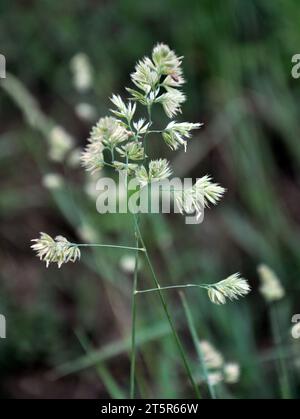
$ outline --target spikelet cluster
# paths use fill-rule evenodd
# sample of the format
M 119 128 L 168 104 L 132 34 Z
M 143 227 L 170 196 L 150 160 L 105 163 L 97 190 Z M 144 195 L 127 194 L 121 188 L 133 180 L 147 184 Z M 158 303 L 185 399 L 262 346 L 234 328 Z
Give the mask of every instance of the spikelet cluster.
M 150 161 L 149 165 L 148 170 L 142 165 L 136 172 L 136 177 L 141 187 L 143 187 L 152 182 L 159 181 L 166 179 L 172 174 L 172 170 L 170 169 L 168 161 L 165 159 L 154 160 Z
M 239 273 L 236 273 L 223 280 L 215 284 L 210 285 L 208 288 L 208 296 L 212 302 L 218 305 L 225 304 L 227 299 L 231 300 L 235 300 L 248 294 L 251 289 L 248 283 L 245 279 L 241 278 Z
M 138 103 L 148 108 L 155 104 L 161 104 L 168 117 L 172 117 L 181 112 L 181 105 L 185 100 L 185 96 L 181 90 L 184 80 L 182 72 L 182 57 L 178 57 L 167 45 L 160 43 L 153 48 L 151 57 L 145 57 L 137 63 L 135 70 L 131 75 L 131 79 L 136 89 L 126 88 L 130 95 L 129 100 L 125 100 L 119 95 L 112 94 L 111 101 L 114 107 L 111 111 L 115 117 L 104 117 L 99 120 L 92 129 L 88 140 L 89 144 L 82 154 L 81 160 L 84 167 L 93 173 L 101 169 L 107 163 L 104 159 L 104 149 L 110 150 L 111 160 L 108 164 L 119 171 L 126 171 L 127 175 L 136 177 L 140 185 L 144 186 L 153 181 L 162 180 L 170 176 L 171 172 L 170 166 L 166 159 L 159 159 L 150 161 L 147 170 L 144 162 L 147 158 L 144 148 L 143 138 L 149 134 L 152 121 L 141 118 L 134 121 Z M 182 145 L 186 151 L 187 140 L 191 137 L 192 131 L 201 127 L 200 123 L 179 122 L 171 121 L 161 132 L 163 140 L 172 150 L 176 150 Z M 182 208 L 188 206 L 182 202 Z
M 216 183 L 213 183 L 211 177 L 207 175 L 197 180 L 193 186 L 189 188 L 184 188 L 181 190 L 174 191 L 174 198 L 177 206 L 179 210 L 182 214 L 187 213 L 187 214 L 196 213 L 197 218 L 199 218 L 203 212 L 204 208 L 209 206 L 209 204 L 215 205 L 221 198 L 225 191 L 225 189 Z
M 135 85 L 140 91 L 132 89 L 127 89 L 131 94 L 133 99 L 145 105 L 150 105 L 154 103 L 160 103 L 168 116 L 170 118 L 181 112 L 181 105 L 186 99 L 184 94 L 179 89 L 184 82 L 181 65 L 182 61 L 182 57 L 177 57 L 175 53 L 165 44 L 159 43 L 153 49 L 151 58 L 145 57 L 137 63 L 135 70 L 131 75 L 131 79 Z
M 191 131 L 199 128 L 204 124 L 196 123 L 191 123 L 185 122 L 179 123 L 172 120 L 166 127 L 163 132 L 162 135 L 165 142 L 172 150 L 177 150 L 179 146 L 183 145 L 186 152 L 187 144 L 187 140 L 191 135 Z
M 46 262 L 46 266 L 48 267 L 50 263 L 57 263 L 59 268 L 65 263 L 70 262 L 74 262 L 78 259 L 80 259 L 80 250 L 77 245 L 70 243 L 66 238 L 62 236 L 58 236 L 53 239 L 52 237 L 45 233 L 41 232 L 39 238 L 31 240 L 35 243 L 30 247 L 36 252 L 38 257 L 42 260 Z

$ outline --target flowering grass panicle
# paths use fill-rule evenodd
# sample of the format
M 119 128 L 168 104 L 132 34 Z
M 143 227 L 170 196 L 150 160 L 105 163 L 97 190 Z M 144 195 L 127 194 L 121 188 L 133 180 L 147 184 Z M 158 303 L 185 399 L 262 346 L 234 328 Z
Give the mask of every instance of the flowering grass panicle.
M 50 263 L 57 263 L 59 268 L 65 263 L 70 262 L 68 261 L 74 262 L 78 259 L 80 259 L 80 250 L 77 245 L 69 242 L 66 238 L 62 236 L 58 236 L 54 239 L 46 233 L 40 232 L 40 238 L 31 240 L 36 243 L 31 246 L 32 249 L 37 252 L 37 256 L 42 260 L 46 262 L 46 266 L 48 267 Z
M 172 117 L 181 111 L 180 105 L 184 102 L 185 97 L 180 88 L 184 82 L 181 65 L 183 57 L 178 57 L 167 45 L 160 43 L 153 48 L 151 57 L 145 57 L 137 63 L 135 70 L 131 75 L 132 82 L 139 90 L 127 88 L 131 96 L 127 102 L 119 95 L 112 95 L 111 100 L 116 109 L 111 110 L 115 117 L 101 117 L 91 131 L 88 145 L 82 155 L 81 161 L 83 166 L 93 173 L 106 165 L 112 166 L 118 171 L 125 171 L 127 175 L 135 177 L 141 188 L 152 182 L 163 180 L 169 177 L 172 172 L 169 164 L 166 159 L 159 159 L 150 161 L 148 167 L 144 164 L 147 157 L 145 150 L 145 138 L 152 133 L 161 133 L 163 141 L 173 150 L 177 150 L 182 145 L 186 151 L 187 141 L 191 136 L 192 131 L 199 128 L 204 124 L 186 122 L 170 121 L 164 129 L 151 131 L 152 122 L 149 111 L 154 104 L 161 103 L 168 117 Z M 198 219 L 209 204 L 216 204 L 226 190 L 212 181 L 208 175 L 201 178 L 189 189 L 175 190 L 171 191 L 180 213 L 195 213 Z M 135 121 L 134 119 L 138 103 L 147 107 L 148 119 L 142 118 Z M 111 154 L 111 161 L 105 161 L 103 152 L 107 148 Z
M 129 176 L 137 181 L 139 193 L 150 183 L 165 180 L 171 176 L 172 170 L 168 161 L 164 158 L 148 160 L 146 153 L 146 141 L 150 135 L 159 134 L 162 141 L 173 151 L 182 146 L 186 152 L 188 140 L 191 136 L 192 131 L 200 128 L 203 124 L 197 123 L 171 121 L 162 129 L 153 128 L 152 107 L 157 104 L 161 107 L 169 119 L 181 113 L 181 106 L 187 98 L 180 88 L 185 82 L 182 71 L 182 57 L 178 57 L 167 45 L 160 43 L 153 48 L 151 57 L 145 57 L 137 63 L 131 77 L 135 89 L 125 88 L 130 95 L 129 99 L 124 100 L 120 95 L 112 95 L 111 100 L 115 108 L 110 110 L 113 116 L 101 117 L 91 130 L 87 145 L 81 156 L 82 167 L 93 174 L 106 166 L 125 173 L 126 182 Z M 135 258 L 123 262 L 123 271 L 134 271 L 134 278 L 132 290 L 132 306 L 130 394 L 133 399 L 135 393 L 136 327 L 136 296 L 141 293 L 158 291 L 164 312 L 169 323 L 186 371 L 197 397 L 199 392 L 174 324 L 162 291 L 167 289 L 195 287 L 207 290 L 210 300 L 216 304 L 225 304 L 227 299 L 234 300 L 249 293 L 250 288 L 246 280 L 235 274 L 222 281 L 211 285 L 187 284 L 164 287 L 160 285 L 141 233 L 138 216 L 134 214 L 135 247 L 86 243 L 76 245 L 60 235 L 54 238 L 42 232 L 40 238 L 34 240 L 32 247 L 40 259 L 45 261 L 47 266 L 51 263 L 57 263 L 59 267 L 70 261 L 74 262 L 81 257 L 79 247 L 86 246 L 119 248 L 136 251 Z M 217 204 L 225 192 L 224 188 L 213 182 L 211 176 L 205 175 L 187 188 L 169 188 L 181 213 L 196 213 L 198 219 L 206 206 Z M 202 343 L 205 361 L 211 370 L 207 380 L 217 383 L 223 380 L 223 373 L 221 369 L 224 363 L 222 355 L 207 343 Z M 155 288 L 138 291 L 138 251 L 144 251 L 153 279 Z M 72 62 L 75 81 L 79 90 L 85 90 L 89 85 L 88 66 L 84 56 L 79 56 Z M 56 156 L 64 155 L 68 146 L 68 140 L 61 140 L 61 134 L 56 142 Z M 238 372 L 232 368 L 228 370 L 233 381 Z M 146 107 L 142 110 L 145 116 L 135 120 L 136 115 L 140 114 L 140 105 Z M 94 197 L 94 187 L 86 189 L 89 195 Z M 93 237 L 89 233 L 88 242 Z

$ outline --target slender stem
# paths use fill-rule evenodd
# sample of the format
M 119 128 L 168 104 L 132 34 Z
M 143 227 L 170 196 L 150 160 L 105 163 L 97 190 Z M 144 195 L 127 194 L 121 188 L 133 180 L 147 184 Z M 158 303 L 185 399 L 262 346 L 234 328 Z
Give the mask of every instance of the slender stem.
M 111 155 L 112 161 L 113 163 L 115 159 L 114 158 L 114 149 L 115 148 L 111 147 Z
M 132 291 L 132 320 L 131 331 L 131 351 L 130 384 L 130 398 L 134 400 L 135 394 L 135 375 L 136 353 L 136 294 L 138 275 L 138 251 L 136 251 L 135 256 L 135 262 L 134 275 Z M 138 249 L 139 242 L 138 235 L 136 227 L 135 228 L 136 246 Z
M 149 134 L 156 133 L 162 133 L 165 131 L 163 130 L 149 130 L 148 132 Z
M 130 378 L 130 398 L 134 400 L 135 392 L 135 376 L 136 354 L 136 296 L 138 277 L 138 251 L 136 251 L 135 256 L 135 264 L 133 284 L 132 291 L 132 305 L 131 312 L 132 310 L 131 329 L 131 355 Z M 139 213 L 137 216 L 133 213 L 134 221 L 134 229 L 136 244 L 137 249 L 139 245 L 139 232 L 138 228 L 139 218 Z M 143 142 L 144 146 L 144 154 L 143 165 L 147 157 L 146 154 L 146 138 L 148 133 L 148 129 L 144 136 Z M 150 127 L 152 123 L 151 118 L 151 105 L 149 105 L 147 109 L 148 109 L 149 123 Z M 126 166 L 128 166 L 128 156 L 126 156 Z M 130 129 L 131 129 L 130 121 L 128 121 Z M 126 178 L 126 189 L 127 187 L 127 176 Z
M 151 104 L 147 106 L 148 117 L 149 121 L 149 127 L 151 127 L 152 123 L 152 119 L 151 112 L 152 104 Z
M 163 290 L 176 289 L 181 289 L 194 287 L 203 289 L 207 289 L 207 286 L 205 285 L 193 284 L 184 284 L 182 285 L 177 285 L 167 286 L 155 288 L 148 289 L 142 290 L 138 290 L 137 289 L 136 294 L 140 294 L 145 293 L 159 291 Z M 146 253 L 146 250 L 145 251 Z
M 180 295 L 182 302 L 188 325 L 194 344 L 199 360 L 200 364 L 202 368 L 204 377 L 209 389 L 210 397 L 213 399 L 217 399 L 215 391 L 214 386 L 212 386 L 210 381 L 209 378 L 207 366 L 203 356 L 200 344 L 200 340 L 198 334 L 197 334 L 195 325 L 193 317 L 190 309 L 184 294 L 183 292 L 180 292 Z
M 143 163 L 144 165 L 147 158 L 147 145 L 146 141 L 147 137 L 150 132 L 149 128 L 150 128 L 152 124 L 152 120 L 151 111 L 152 105 L 148 105 L 147 108 L 148 115 L 149 125 L 143 139 L 144 151 L 144 158 Z
M 145 252 L 145 249 L 137 247 L 125 246 L 120 245 L 102 244 L 91 244 L 79 243 L 81 244 L 74 243 L 70 243 L 70 245 L 80 247 L 98 247 L 111 248 L 115 248 L 129 250 L 133 250 Z
M 112 164 L 108 163 L 104 161 L 99 162 L 104 165 L 115 169 L 115 166 Z
M 278 321 L 278 313 L 276 303 L 274 303 L 269 306 L 270 320 L 271 325 L 273 338 L 277 353 L 277 361 L 276 363 L 281 395 L 283 399 L 291 399 L 291 392 L 288 375 L 288 372 L 285 360 L 282 346 L 281 341 L 281 336 L 280 329 Z
M 153 266 L 146 247 L 135 217 L 136 224 L 136 228 L 142 245 L 145 250 L 145 254 L 153 279 L 158 290 L 159 295 L 164 311 L 169 323 L 176 343 L 183 362 L 185 368 L 195 393 L 196 397 L 200 399 L 201 397 L 197 384 L 195 382 L 189 365 L 182 345 L 176 330 L 172 319 L 166 302 L 164 297 Z

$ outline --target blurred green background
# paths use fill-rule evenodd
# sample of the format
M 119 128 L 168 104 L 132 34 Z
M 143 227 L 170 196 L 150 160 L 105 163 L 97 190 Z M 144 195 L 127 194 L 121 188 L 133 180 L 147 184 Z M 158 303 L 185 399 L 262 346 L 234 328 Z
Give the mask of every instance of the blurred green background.
M 281 347 L 288 371 L 292 397 L 300 396 L 300 359 L 297 341 L 290 336 L 291 316 L 300 312 L 299 206 L 300 202 L 299 177 L 300 157 L 299 134 L 299 115 L 300 81 L 291 77 L 291 57 L 300 50 L 300 9 L 298 0 L 232 0 L 228 1 L 190 0 L 115 1 L 111 0 L 18 1 L 0 0 L 0 52 L 6 56 L 8 77 L 0 81 L 0 159 L 1 163 L 0 226 L 0 312 L 7 318 L 7 339 L 0 339 L 0 397 L 22 398 L 63 397 L 72 398 L 119 397 L 128 395 L 131 273 L 129 254 L 108 249 L 84 252 L 81 264 L 45 268 L 30 250 L 30 242 L 41 230 L 53 235 L 61 234 L 75 241 L 89 240 L 104 243 L 134 243 L 131 217 L 126 215 L 99 215 L 96 210 L 92 186 L 83 170 L 76 165 L 76 151 L 69 150 L 62 162 L 49 159 L 49 141 L 46 136 L 52 124 L 61 126 L 73 137 L 74 148 L 83 147 L 94 119 L 107 114 L 111 92 L 125 94 L 124 87 L 130 85 L 129 75 L 138 59 L 149 54 L 154 44 L 164 42 L 184 57 L 183 66 L 187 84 L 183 86 L 189 100 L 184 104 L 182 120 L 204 122 L 205 126 L 190 142 L 187 153 L 170 153 L 160 141 L 154 140 L 150 147 L 150 156 L 165 156 L 171 159 L 176 175 L 196 178 L 209 173 L 228 190 L 220 205 L 206 212 L 204 222 L 198 226 L 185 224 L 181 216 L 143 215 L 142 228 L 162 284 L 193 282 L 215 282 L 238 270 L 249 280 L 254 291 L 243 300 L 220 307 L 211 304 L 202 292 L 186 292 L 200 337 L 213 343 L 227 360 L 239 363 L 242 372 L 237 384 L 216 386 L 219 397 L 238 398 L 279 398 L 280 394 L 276 365 L 277 352 L 272 341 L 267 305 L 258 291 L 257 264 L 264 262 L 277 272 L 286 291 L 286 297 L 277 304 L 282 338 Z M 148 294 L 138 300 L 138 395 L 142 397 L 193 397 L 157 296 Z M 70 63 L 73 57 L 82 51 L 90 60 L 93 73 L 93 87 L 81 93 L 74 88 Z M 167 296 L 195 373 L 199 367 L 177 292 L 170 292 Z M 152 283 L 145 261 L 140 261 L 140 284 L 144 289 Z M 87 122 L 78 112 L 79 103 L 90 103 L 96 111 Z M 65 179 L 58 188 L 44 181 L 46 173 L 60 174 Z

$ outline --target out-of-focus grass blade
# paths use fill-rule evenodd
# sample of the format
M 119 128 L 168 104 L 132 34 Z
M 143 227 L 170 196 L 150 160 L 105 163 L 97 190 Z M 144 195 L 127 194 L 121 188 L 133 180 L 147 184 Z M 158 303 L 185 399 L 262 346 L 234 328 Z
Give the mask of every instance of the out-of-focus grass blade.
M 117 341 L 107 345 L 98 351 L 94 351 L 73 361 L 68 362 L 56 368 L 57 372 L 53 375 L 57 378 L 91 367 L 98 363 L 112 358 L 130 350 L 131 344 L 130 338 L 125 338 L 127 339 Z M 169 327 L 167 323 L 160 323 L 139 331 L 137 338 L 137 346 L 141 346 L 144 344 L 154 340 L 158 340 L 170 333 Z
M 127 397 L 116 381 L 108 369 L 103 362 L 98 362 L 95 368 L 103 384 L 110 395 L 112 397 L 115 399 L 123 399 Z M 90 343 L 85 335 L 81 332 L 77 330 L 75 333 L 81 345 L 88 355 L 92 350 Z

